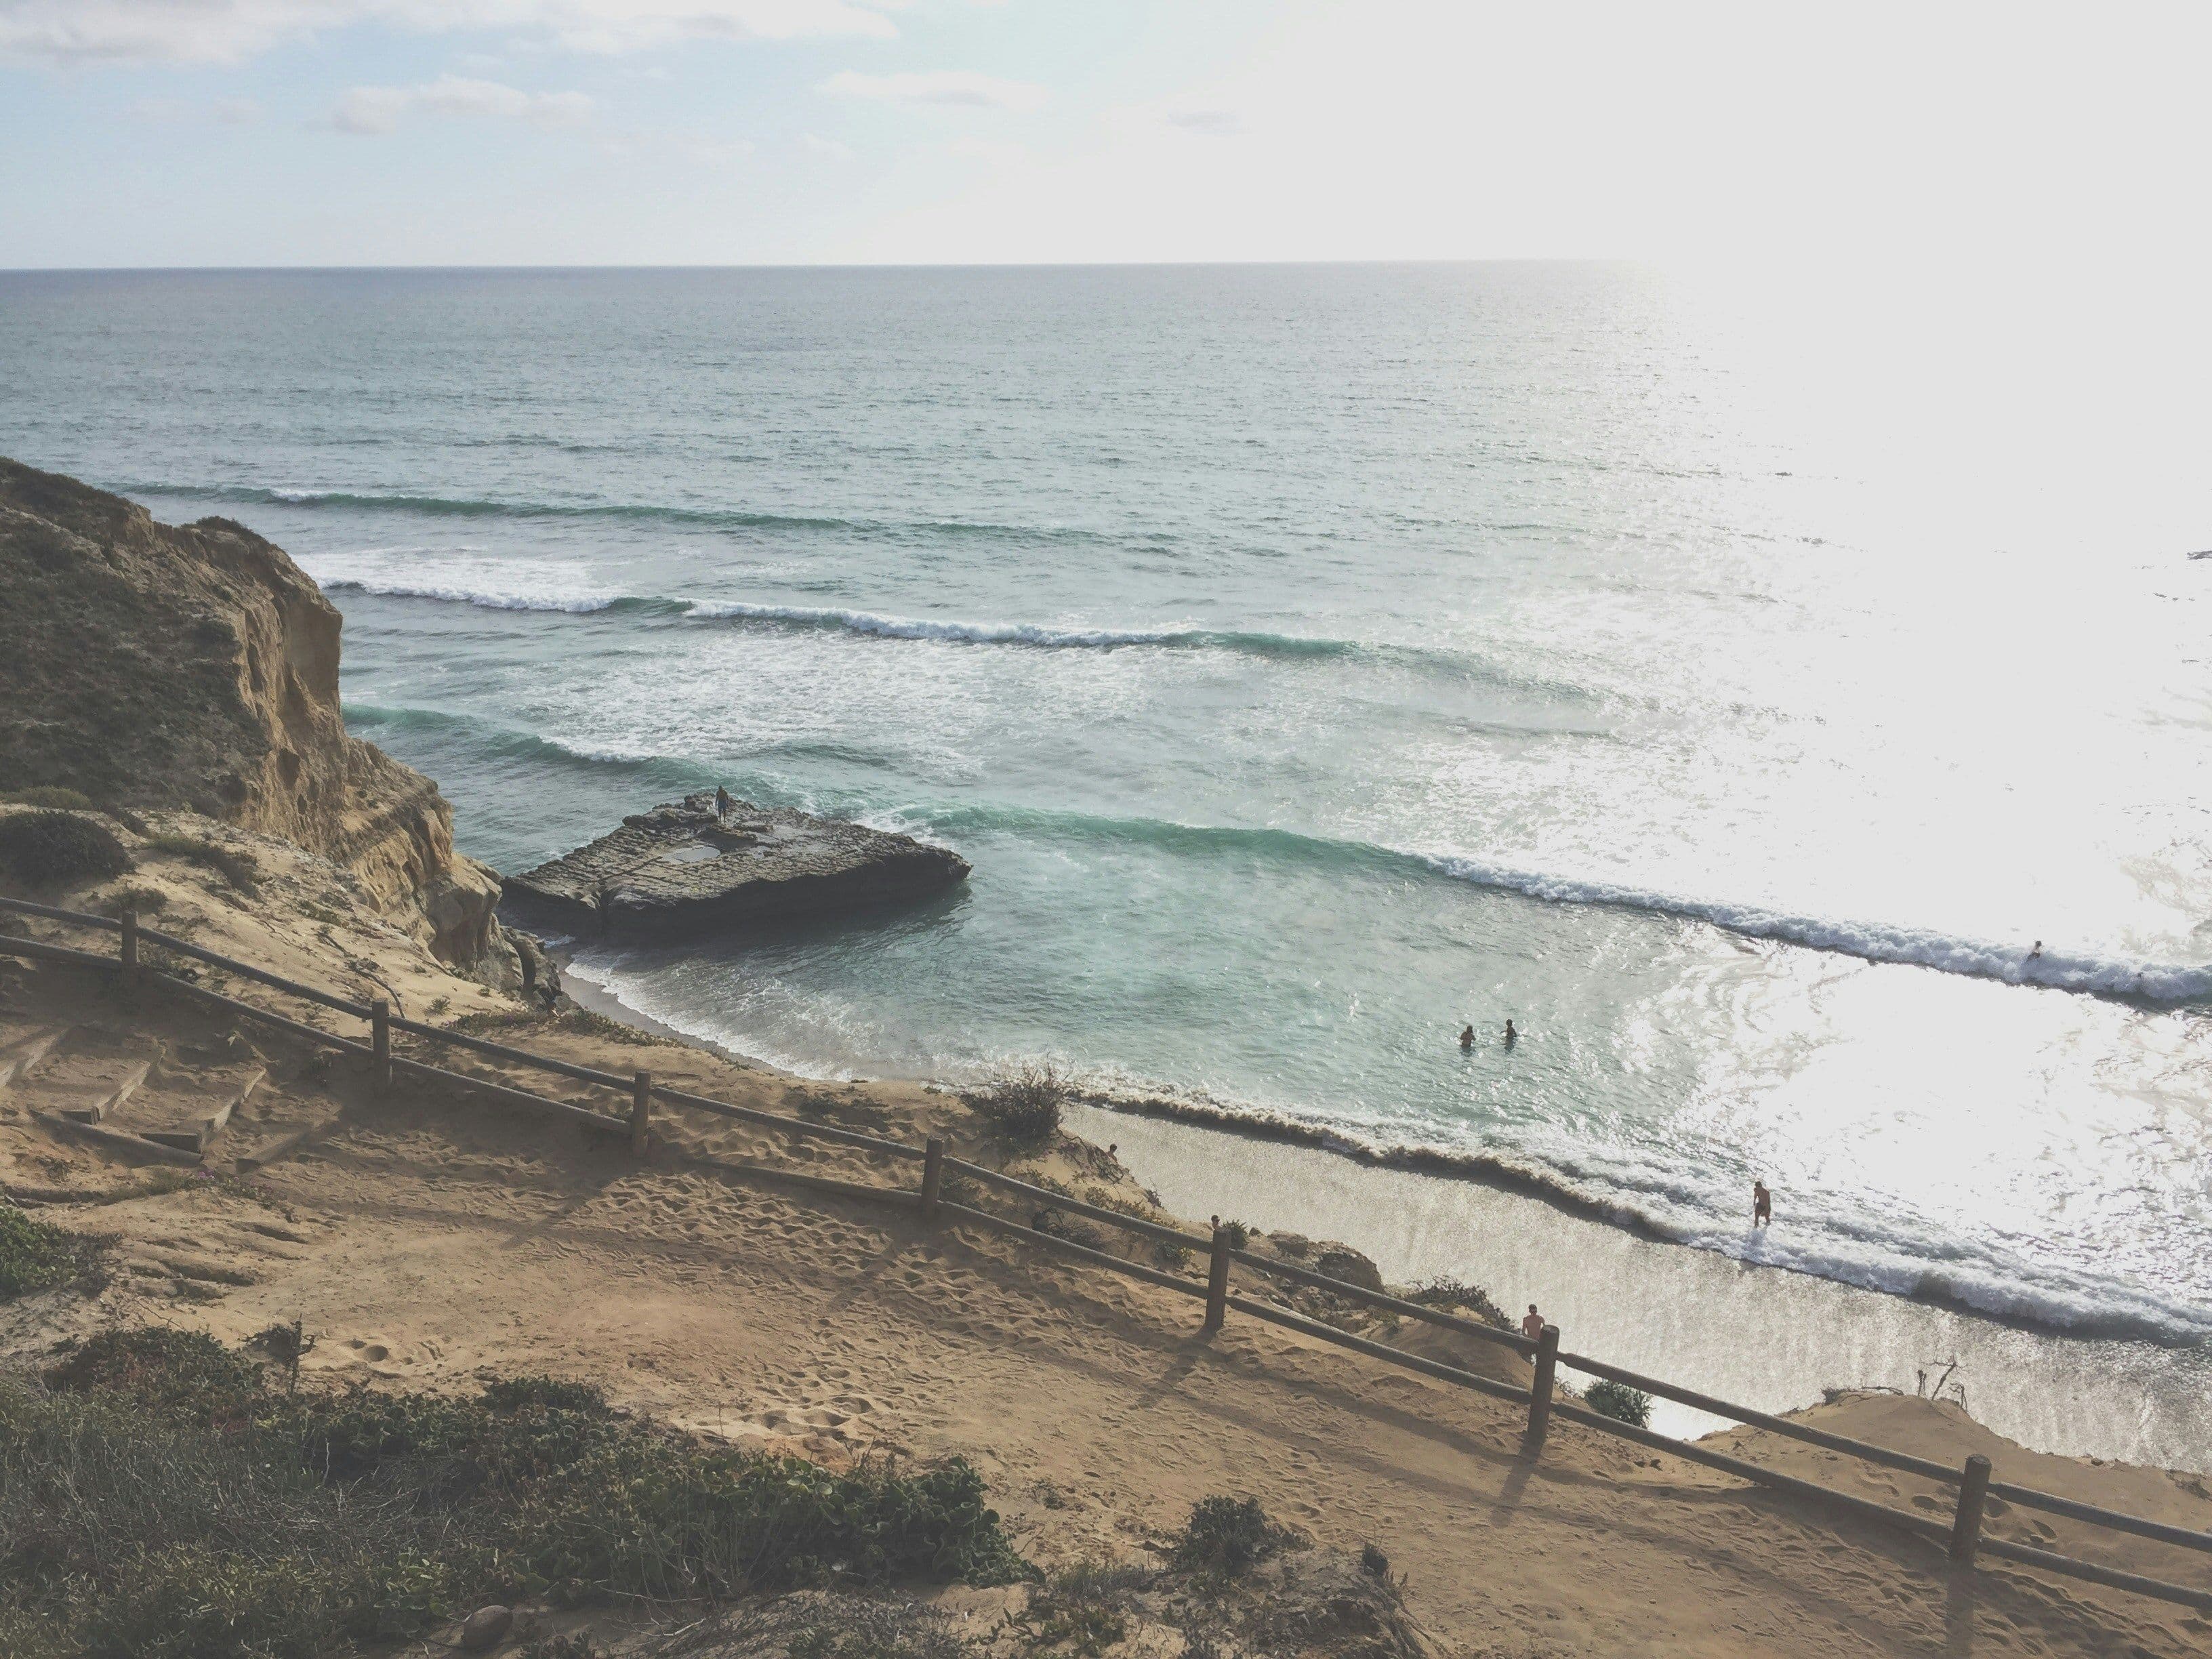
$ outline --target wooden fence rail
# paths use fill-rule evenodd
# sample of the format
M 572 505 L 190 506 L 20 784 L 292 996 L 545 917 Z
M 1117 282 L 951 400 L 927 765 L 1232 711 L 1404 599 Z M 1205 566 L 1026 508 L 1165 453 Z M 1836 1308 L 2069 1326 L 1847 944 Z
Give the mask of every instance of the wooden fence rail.
M 1758 1411 L 1583 1355 L 1559 1352 L 1557 1328 L 1547 1325 L 1540 1341 L 1232 1246 L 1226 1229 L 1200 1235 L 1097 1205 L 946 1154 L 939 1140 L 921 1147 L 831 1124 L 745 1107 L 663 1085 L 644 1072 L 613 1073 L 391 1014 L 384 1003 L 360 1004 L 138 925 L 134 914 L 114 919 L 0 896 L 0 909 L 122 934 L 118 956 L 0 934 L 0 953 L 91 969 L 237 1013 L 318 1046 L 369 1058 L 380 1083 L 398 1074 L 474 1090 L 501 1101 L 565 1118 L 596 1133 L 625 1137 L 641 1152 L 655 1102 L 924 1166 L 920 1189 L 880 1187 L 774 1165 L 739 1164 L 731 1167 L 835 1195 L 917 1209 L 924 1216 L 989 1229 L 1048 1251 L 1206 1303 L 1206 1332 L 1217 1331 L 1228 1310 L 1527 1408 L 1526 1446 L 1540 1451 L 1553 1416 L 1948 1547 L 1953 1560 L 1969 1565 L 1983 1554 L 2211 1613 L 2212 1590 L 2134 1574 L 1981 1534 L 1984 1495 L 2184 1548 L 2212 1554 L 2212 1535 L 1990 1479 L 1986 1459 L 1971 1457 L 1963 1470 Z M 1554 1365 L 1605 1378 L 1711 1414 L 1960 1489 L 1955 1516 L 1948 1525 L 1602 1414 L 1554 1392 Z M 1537 1362 L 1527 1389 L 1341 1330 L 1284 1306 L 1230 1291 L 1227 1268 L 1232 1260 L 1254 1271 L 1512 1350 Z M 1207 1281 L 1142 1263 L 941 1196 L 945 1171 L 1061 1212 L 1074 1214 L 1176 1250 L 1208 1253 Z M 621 1092 L 625 1109 L 614 1115 L 389 1052 L 392 1030 Z M 167 974 L 150 970 L 137 957 L 142 942 L 180 954 L 370 1024 L 370 1041 L 352 1040 Z

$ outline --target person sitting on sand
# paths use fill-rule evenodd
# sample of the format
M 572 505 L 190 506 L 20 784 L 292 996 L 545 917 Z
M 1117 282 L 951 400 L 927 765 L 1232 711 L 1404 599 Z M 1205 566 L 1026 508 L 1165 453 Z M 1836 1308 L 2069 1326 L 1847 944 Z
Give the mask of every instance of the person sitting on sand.
M 1474 1029 L 1470 1023 L 1464 1025 L 1459 1037 L 1459 1045 L 1463 1052 L 1471 1050 L 1475 1039 Z
M 1753 1189 L 1754 1226 L 1766 1225 L 1771 1221 L 1771 1194 L 1761 1180 L 1754 1179 Z
M 1517 1042 L 1517 1035 L 1513 1020 L 1509 1018 L 1505 1022 L 1504 1036 L 1504 1042 L 1509 1048 Z
M 1528 1312 L 1521 1322 L 1521 1328 L 1525 1337 L 1532 1342 L 1540 1339 L 1545 1322 L 1535 1304 L 1528 1304 Z

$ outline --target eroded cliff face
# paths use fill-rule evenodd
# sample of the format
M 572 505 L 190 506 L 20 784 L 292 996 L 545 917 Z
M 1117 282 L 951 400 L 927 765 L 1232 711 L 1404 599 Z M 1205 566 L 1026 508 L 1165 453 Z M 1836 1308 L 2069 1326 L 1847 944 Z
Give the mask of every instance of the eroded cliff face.
M 453 849 L 450 806 L 430 781 L 344 732 L 337 702 L 341 617 L 283 550 L 235 522 L 213 517 L 184 527 L 162 525 L 131 501 L 0 458 L 0 790 L 54 785 L 76 789 L 102 806 L 188 809 L 291 841 L 351 869 L 386 916 L 449 962 L 499 982 L 515 975 L 514 955 L 494 917 L 501 884 L 495 873 Z

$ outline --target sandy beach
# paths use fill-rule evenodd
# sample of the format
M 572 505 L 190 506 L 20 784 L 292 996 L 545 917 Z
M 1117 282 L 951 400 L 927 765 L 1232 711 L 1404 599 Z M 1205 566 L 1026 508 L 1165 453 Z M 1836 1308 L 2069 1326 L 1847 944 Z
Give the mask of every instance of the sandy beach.
M 2212 1472 L 2212 1398 L 2203 1350 L 2072 1338 L 1661 1242 L 1475 1182 L 1364 1166 L 1330 1154 L 1119 1112 L 1079 1107 L 1070 1126 L 1099 1144 L 1114 1144 L 1137 1178 L 1181 1213 L 1232 1215 L 1257 1225 L 1294 1227 L 1342 1239 L 1371 1256 L 1395 1282 L 1449 1275 L 1480 1283 L 1511 1309 L 1534 1300 L 1562 1329 L 1565 1346 L 1763 1410 L 1785 1412 L 1818 1402 L 1826 1389 L 1869 1388 L 1926 1393 L 1948 1375 L 1977 1419 L 2022 1444 L 2063 1454 Z M 1660 1401 L 1654 1420 L 1672 1433 L 1701 1434 L 1714 1425 L 1699 1413 Z

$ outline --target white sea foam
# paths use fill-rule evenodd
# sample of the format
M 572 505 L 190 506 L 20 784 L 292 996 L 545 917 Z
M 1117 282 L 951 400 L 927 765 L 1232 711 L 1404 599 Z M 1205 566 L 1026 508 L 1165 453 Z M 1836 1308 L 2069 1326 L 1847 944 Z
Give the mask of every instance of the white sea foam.
M 2092 1275 L 1972 1249 L 1954 1236 L 1923 1234 L 1907 1229 L 1838 1228 L 1828 1217 L 1755 1230 L 1668 1208 L 1669 1213 L 1641 1215 L 1641 1224 L 1657 1237 L 1757 1265 L 1784 1268 L 1875 1291 L 1940 1303 L 2078 1335 L 2130 1338 L 2168 1344 L 2196 1343 L 2212 1336 L 2212 1306 L 2181 1300 L 2119 1278 Z
M 1540 875 L 1465 858 L 1423 855 L 1423 861 L 1449 876 L 1479 885 L 1515 891 L 1549 902 L 1615 906 L 1702 921 L 1743 935 L 1782 940 L 1882 963 L 1914 965 L 2011 983 L 2177 1003 L 2212 998 L 2212 965 L 2145 963 L 2106 956 L 2049 951 L 2033 956 L 2027 945 L 2005 945 L 1917 928 L 1802 915 L 1750 904 L 1694 899 L 1632 887 Z
M 488 609 L 587 614 L 604 611 L 620 603 L 623 596 L 615 593 L 554 587 L 524 591 L 516 587 L 483 587 L 364 574 L 319 576 L 318 580 L 325 590 L 356 591 L 380 596 L 426 599 L 452 603 L 464 603 Z
M 737 619 L 775 622 L 836 629 L 889 638 L 976 643 L 1008 643 L 1061 648 L 1177 644 L 1208 637 L 1188 629 L 1059 629 L 1028 623 L 902 618 L 839 608 L 790 606 L 733 601 L 718 601 L 693 604 L 689 614 L 702 619 Z

